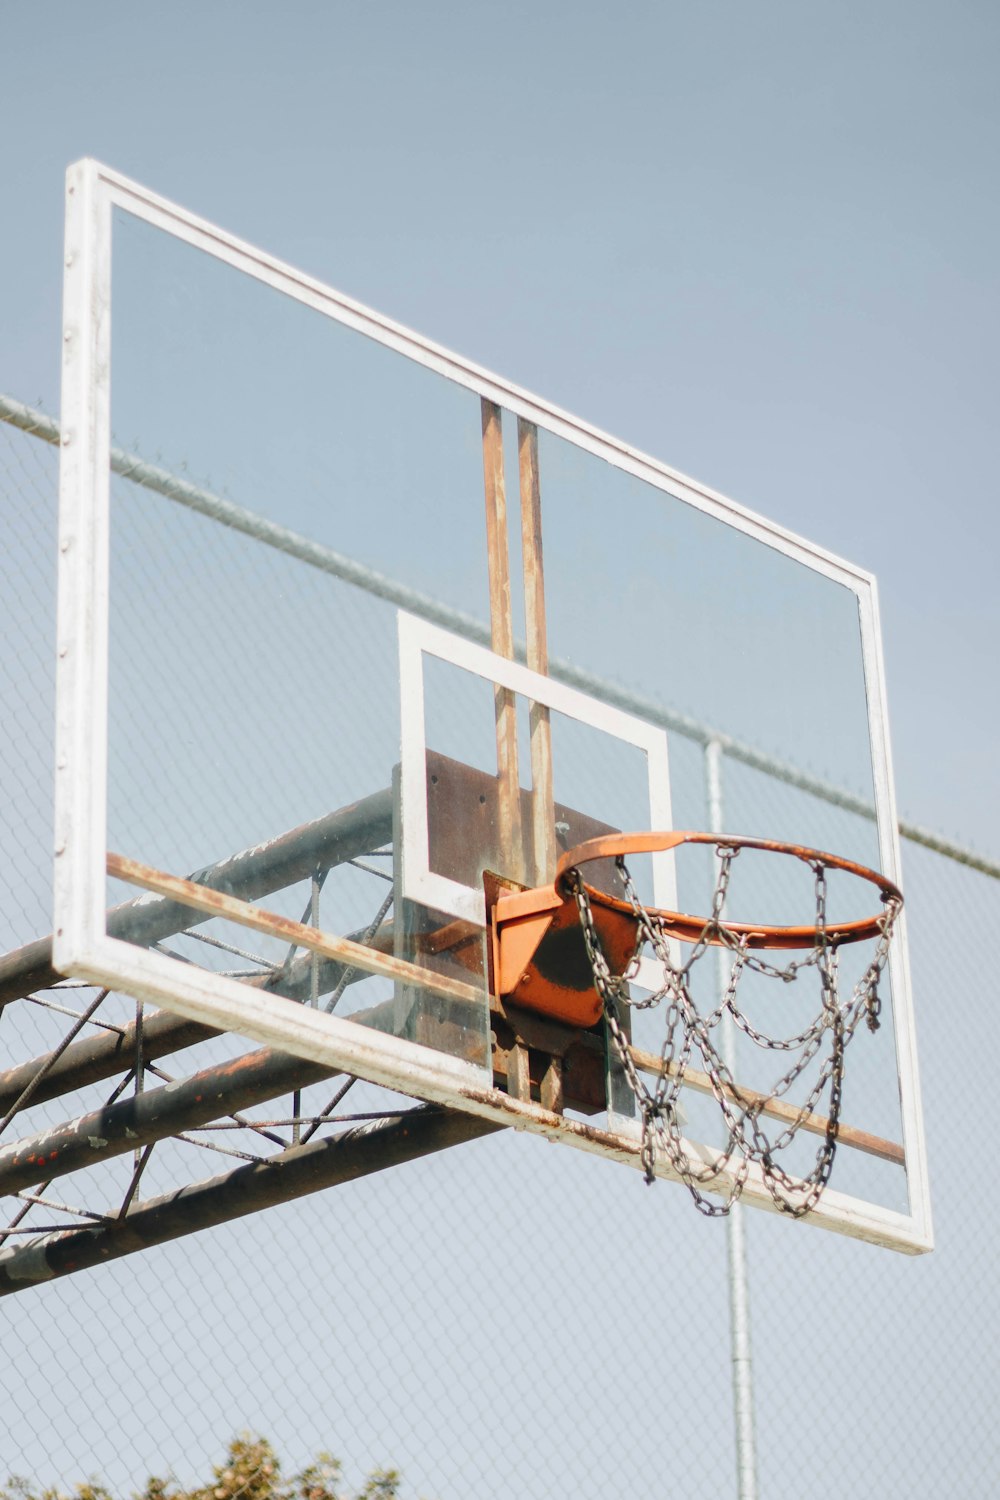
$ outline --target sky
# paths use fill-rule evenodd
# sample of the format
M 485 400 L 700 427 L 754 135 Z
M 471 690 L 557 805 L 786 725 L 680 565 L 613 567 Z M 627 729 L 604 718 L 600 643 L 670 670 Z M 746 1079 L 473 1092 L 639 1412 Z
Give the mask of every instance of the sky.
M 0 390 L 58 413 L 64 168 L 86 154 L 878 575 L 898 799 L 901 815 L 1000 858 L 1000 816 L 993 793 L 998 704 L 992 687 L 1000 611 L 994 572 L 1000 539 L 992 461 L 1000 344 L 1000 206 L 995 189 L 1000 101 L 996 85 L 1000 14 L 990 2 L 776 3 L 484 4 L 186 0 L 155 8 L 108 0 L 27 7 L 0 0 L 0 183 Z M 135 1454 L 172 1424 L 205 1440 L 218 1423 L 278 1420 L 234 1395 L 265 1339 L 243 1353 L 230 1302 L 211 1291 L 218 1246 L 238 1270 L 259 1254 L 274 1282 L 295 1281 L 308 1320 L 331 1207 L 324 1196 L 296 1219 L 262 1215 L 254 1238 L 235 1229 L 128 1262 L 121 1281 L 71 1278 L 53 1303 L 14 1298 L 24 1342 L 59 1336 L 59 1381 L 40 1363 L 23 1401 L 90 1408 L 111 1452 L 120 1420 Z M 961 1213 L 977 1195 L 975 1179 L 938 1173 L 942 1249 L 918 1267 L 835 1240 L 809 1260 L 788 1247 L 781 1275 L 770 1221 L 759 1231 L 758 1346 L 782 1374 L 815 1351 L 786 1343 L 784 1277 L 796 1307 L 847 1273 L 858 1344 L 830 1341 L 844 1387 L 827 1417 L 885 1447 L 869 1416 L 900 1369 L 925 1361 L 914 1288 L 924 1288 L 926 1316 L 958 1327 L 952 1365 L 987 1401 L 992 1384 L 966 1352 L 987 1314 L 953 1317 L 959 1286 L 990 1275 Z M 387 1235 L 395 1297 L 355 1248 L 360 1303 L 349 1312 L 357 1351 L 408 1340 L 407 1401 L 454 1405 L 472 1448 L 495 1408 L 474 1338 L 463 1344 L 462 1391 L 442 1382 L 430 1344 L 447 1342 L 452 1290 L 432 1255 L 455 1256 L 469 1305 L 480 1300 L 481 1269 L 455 1251 L 496 1208 L 481 1157 L 412 1188 L 374 1184 L 364 1232 Z M 616 1251 L 613 1220 L 637 1226 L 633 1287 L 692 1350 L 713 1348 L 726 1381 L 722 1240 L 674 1239 L 670 1269 L 689 1288 L 711 1260 L 716 1294 L 673 1306 L 653 1283 L 663 1263 L 629 1179 L 601 1196 L 579 1168 L 532 1164 L 521 1142 L 504 1191 L 531 1204 L 537 1221 L 508 1226 L 522 1266 L 538 1249 L 558 1268 L 567 1220 L 601 1265 Z M 210 1407 L 104 1414 L 103 1354 L 76 1298 L 124 1287 L 114 1352 L 148 1400 L 146 1357 L 130 1333 L 180 1285 L 192 1311 L 176 1332 L 193 1362 L 209 1349 L 226 1375 Z M 529 1362 L 544 1369 L 550 1313 L 572 1328 L 580 1282 L 556 1274 L 541 1300 L 535 1282 L 517 1289 Z M 762 1428 L 785 1437 L 789 1402 L 810 1423 L 806 1381 L 761 1383 Z M 954 1091 L 929 1068 L 938 1161 L 953 1157 Z M 436 1466 L 450 1443 L 415 1432 L 379 1455 Z M 416 1263 L 398 1249 L 427 1215 L 420 1185 L 437 1206 L 431 1252 Z M 324 1431 L 326 1393 L 290 1396 L 285 1429 L 306 1409 L 309 1433 Z M 352 1396 L 353 1421 L 378 1427 L 378 1347 L 370 1391 Z M 324 1286 L 325 1310 L 307 1357 L 320 1361 L 342 1305 Z M 596 1297 L 597 1338 L 619 1348 L 613 1299 Z M 867 1327 L 892 1330 L 878 1347 L 888 1373 L 855 1355 Z M 276 1295 L 259 1313 L 272 1349 L 281 1346 L 283 1306 Z M 567 1357 L 564 1371 L 581 1406 L 594 1395 L 587 1369 Z M 913 926 L 926 976 L 938 945 L 931 920 Z M 932 1385 L 909 1417 L 911 1436 L 943 1403 Z M 414 1331 L 409 1287 L 415 1282 L 437 1319 Z M 525 1418 L 542 1453 L 550 1407 Z M 283 1348 L 280 1380 L 294 1391 L 296 1350 Z M 956 1001 L 987 991 L 948 972 Z M 802 715 L 812 716 L 823 684 L 803 683 Z M 955 1041 L 924 1028 L 926 1060 Z M 925 916 L 939 917 L 934 875 L 926 875 Z M 668 1225 L 688 1212 L 662 1195 Z M 655 1449 L 655 1407 L 642 1434 Z M 71 1460 L 87 1467 L 82 1435 Z
M 88 154 L 878 575 L 900 814 L 996 855 L 1000 820 L 992 793 L 997 700 L 989 690 L 1000 608 L 993 577 L 998 528 L 990 460 L 998 368 L 1000 206 L 992 189 L 1000 115 L 994 67 L 1000 20 L 990 4 L 762 4 L 578 6 L 528 5 L 296 3 L 288 12 L 257 3 L 176 4 L 162 11 L 99 0 L 86 8 L 50 7 L 53 26 L 23 26 L 11 4 L 0 66 L 0 117 L 5 133 L 0 386 L 57 412 L 63 169 Z

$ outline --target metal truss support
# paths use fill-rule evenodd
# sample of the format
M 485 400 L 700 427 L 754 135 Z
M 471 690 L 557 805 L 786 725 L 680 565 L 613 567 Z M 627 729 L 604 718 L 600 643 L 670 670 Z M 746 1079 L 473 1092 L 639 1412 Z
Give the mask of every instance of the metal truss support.
M 264 1047 L 227 1062 L 200 1071 L 179 1082 L 145 1090 L 0 1149 L 0 1194 L 16 1193 L 42 1180 L 67 1174 L 221 1118 L 337 1075 L 325 1067 Z
M 105 1031 L 71 1043 L 48 1069 L 41 1081 L 32 1088 L 28 1108 L 86 1086 L 128 1072 L 136 1056 L 136 1024 L 134 1020 L 117 1031 Z M 142 1025 L 142 1054 L 146 1064 L 219 1035 L 216 1029 L 164 1012 L 147 1015 Z M 0 1114 L 5 1114 L 34 1082 L 52 1054 L 46 1054 L 26 1061 L 0 1073 Z
M 0 1112 L 2 1116 L 30 1088 L 28 1108 L 128 1071 L 136 1055 L 136 1023 L 132 1021 L 117 1030 L 73 1042 L 49 1065 L 50 1054 L 39 1056 L 0 1073 Z M 345 987 L 368 976 L 340 962 L 324 960 L 315 965 L 311 954 L 297 959 L 277 981 L 269 973 L 244 983 L 302 1001 L 308 996 L 314 976 L 320 996 L 342 983 Z M 145 1017 L 142 1027 L 142 1055 L 146 1064 L 198 1044 L 220 1034 L 216 1029 L 161 1010 Z M 388 922 L 379 934 L 378 947 L 392 949 L 392 927 Z M 352 1017 L 362 1024 L 379 1024 L 379 1014 L 375 1011 Z M 36 1085 L 35 1081 L 44 1068 L 44 1075 Z M 363 933 L 350 935 L 362 941 Z
M 42 1234 L 17 1247 L 0 1250 L 0 1297 L 337 1185 L 413 1160 L 502 1129 L 484 1119 L 422 1106 L 397 1116 L 353 1127 L 333 1137 L 292 1148 L 269 1161 L 242 1166 L 226 1174 L 138 1204 L 123 1218 L 79 1229 Z
M 386 788 L 355 803 L 202 869 L 191 877 L 197 883 L 251 901 L 307 879 L 316 871 L 348 861 L 389 842 L 393 836 L 393 800 L 391 790 Z M 108 934 L 145 947 L 208 919 L 168 899 L 145 896 L 112 909 L 107 915 Z M 52 939 L 47 936 L 0 958 L 0 1005 L 57 984 L 61 976 L 52 966 Z

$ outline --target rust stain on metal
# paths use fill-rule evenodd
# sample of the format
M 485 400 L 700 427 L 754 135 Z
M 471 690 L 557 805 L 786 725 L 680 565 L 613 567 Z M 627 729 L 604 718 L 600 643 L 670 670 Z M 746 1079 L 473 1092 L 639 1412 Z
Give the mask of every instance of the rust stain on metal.
M 348 938 L 340 937 L 278 915 L 192 881 L 171 875 L 119 854 L 109 853 L 107 857 L 108 874 L 155 892 L 206 914 L 230 920 L 254 930 L 278 937 L 326 957 L 346 962 L 368 973 L 380 975 L 422 988 L 447 999 L 481 1003 L 481 992 L 475 987 L 379 951 Z
M 527 646 L 526 660 L 528 667 L 542 674 L 548 673 L 548 659 L 537 425 L 519 417 L 517 423 L 521 512 L 521 530 Z M 532 775 L 531 818 L 533 882 L 537 885 L 553 878 L 557 856 L 554 803 L 550 713 L 546 705 L 532 702 L 529 710 L 530 752 Z
M 506 492 L 505 487 L 501 408 L 482 397 L 481 408 L 489 589 L 492 650 L 506 659 L 514 659 L 514 650 Z M 515 695 L 508 689 L 498 686 L 494 689 L 499 802 L 499 833 L 504 868 L 519 878 L 523 873 L 521 860 L 523 843 Z

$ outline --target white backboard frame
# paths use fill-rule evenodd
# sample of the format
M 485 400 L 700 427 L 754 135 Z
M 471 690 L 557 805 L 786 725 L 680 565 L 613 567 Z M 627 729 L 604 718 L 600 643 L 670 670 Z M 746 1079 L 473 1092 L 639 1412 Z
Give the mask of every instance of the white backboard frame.
M 403 893 L 407 899 L 482 927 L 487 923 L 483 888 L 476 890 L 431 869 L 426 786 L 426 737 L 424 707 L 424 656 L 432 656 L 641 750 L 646 756 L 649 828 L 672 828 L 667 737 L 664 730 L 456 635 L 401 611 L 398 618 L 401 700 L 401 766 L 403 821 L 402 851 Z M 676 886 L 672 854 L 652 856 L 653 900 L 658 907 L 674 908 Z
M 107 775 L 111 250 L 112 211 L 120 208 L 234 268 L 367 336 L 852 589 L 858 600 L 871 721 L 872 751 L 882 870 L 899 882 L 899 848 L 892 781 L 876 589 L 871 576 L 518 388 L 397 325 L 88 158 L 73 165 L 67 173 L 60 490 L 53 963 L 62 973 L 131 994 L 208 1025 L 233 1032 L 390 1087 L 640 1167 L 638 1141 L 516 1100 L 485 1085 L 481 1071 L 444 1055 L 107 936 L 105 919 Z M 828 1189 L 806 1222 L 913 1254 L 933 1245 L 916 1046 L 903 924 L 890 961 L 902 1128 L 911 1211 L 906 1215 Z M 759 1172 L 752 1170 L 742 1201 L 775 1211 Z

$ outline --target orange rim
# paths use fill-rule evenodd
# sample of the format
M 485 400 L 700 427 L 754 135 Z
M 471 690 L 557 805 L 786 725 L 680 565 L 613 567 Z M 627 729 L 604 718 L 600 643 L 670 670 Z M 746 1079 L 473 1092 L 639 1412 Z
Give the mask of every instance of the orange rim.
M 556 869 L 555 888 L 564 898 L 573 896 L 565 882 L 569 871 L 596 859 L 624 857 L 629 854 L 661 852 L 686 844 L 704 844 L 733 849 L 749 848 L 797 858 L 810 865 L 842 870 L 877 887 L 884 902 L 904 903 L 902 894 L 894 883 L 876 871 L 848 859 L 808 847 L 778 841 L 691 831 L 605 835 L 585 842 L 562 855 Z M 817 926 L 780 926 L 772 924 L 720 921 L 721 931 L 755 949 L 806 948 L 816 946 Z M 869 940 L 881 934 L 885 917 L 884 910 L 869 918 L 828 924 L 824 930 L 828 942 L 835 945 Z M 690 943 L 702 940 L 711 919 L 661 908 L 648 908 L 651 914 L 660 920 L 668 934 Z M 586 884 L 589 900 L 629 915 L 634 911 L 630 903 Z M 712 936 L 708 941 L 720 944 L 724 939 Z

